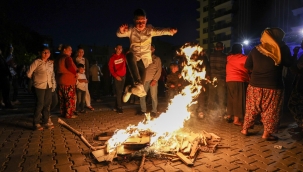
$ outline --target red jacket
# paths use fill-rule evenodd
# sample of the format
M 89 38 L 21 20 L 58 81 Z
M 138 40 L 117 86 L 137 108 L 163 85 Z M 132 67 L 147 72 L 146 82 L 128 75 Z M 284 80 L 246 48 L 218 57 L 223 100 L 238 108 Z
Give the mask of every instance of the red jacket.
M 246 63 L 247 56 L 246 56 L 242 54 L 235 54 L 227 56 L 226 73 L 226 82 L 235 81 L 243 82 L 247 82 L 249 81 L 249 77 L 248 70 L 244 67 L 245 61 Z
M 121 53 L 120 55 L 115 54 L 114 53 L 111 57 L 108 64 L 109 68 L 109 70 L 112 76 L 115 77 L 119 76 L 122 77 L 126 75 L 126 59 L 125 55 Z

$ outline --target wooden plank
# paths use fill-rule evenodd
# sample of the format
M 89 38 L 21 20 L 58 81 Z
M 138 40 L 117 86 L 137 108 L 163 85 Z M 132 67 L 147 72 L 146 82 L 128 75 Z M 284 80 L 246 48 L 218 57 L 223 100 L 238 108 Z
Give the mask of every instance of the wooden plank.
M 182 144 L 181 149 L 182 150 L 188 147 L 189 143 L 190 144 L 188 140 L 184 140 Z
M 179 152 L 175 154 L 185 163 L 185 164 L 189 166 L 193 166 L 193 162 L 182 154 L 183 153 Z
M 198 149 L 198 141 L 194 141 L 191 151 L 189 156 L 192 158 L 192 156 L 193 158 L 196 153 Z
M 221 138 L 215 134 L 213 133 L 208 133 L 212 136 L 212 140 L 221 141 Z
M 100 141 L 105 141 L 109 140 L 112 136 L 99 136 L 98 139 Z

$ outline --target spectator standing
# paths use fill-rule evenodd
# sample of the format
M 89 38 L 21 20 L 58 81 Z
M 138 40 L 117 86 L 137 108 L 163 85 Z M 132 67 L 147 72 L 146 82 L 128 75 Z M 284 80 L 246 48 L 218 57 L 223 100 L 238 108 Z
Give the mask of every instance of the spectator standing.
M 101 101 L 100 97 L 101 95 L 100 91 L 101 87 L 101 76 L 103 75 L 99 66 L 98 65 L 98 61 L 95 61 L 95 65 L 94 63 L 90 68 L 91 84 L 92 92 L 91 90 L 92 94 L 92 95 L 97 102 L 100 102 Z
M 76 84 L 77 90 L 77 96 L 76 111 L 82 113 L 86 113 L 85 108 L 84 110 L 85 105 L 86 93 L 88 85 L 88 81 L 86 77 L 85 72 L 84 65 L 80 63 L 77 65 L 78 69 L 78 76 Z
M 166 88 L 165 86 L 167 75 L 167 71 L 164 65 L 162 65 L 161 75 L 158 82 L 158 96 L 161 97 L 165 97 Z
M 13 91 L 12 104 L 20 104 L 19 100 L 17 100 L 18 94 L 19 85 L 18 78 L 17 67 L 18 67 L 15 61 L 15 58 L 13 54 L 14 49 L 13 46 L 10 46 L 9 50 L 9 54 L 6 60 L 7 64 L 8 64 L 9 68 L 12 78 L 11 82 L 12 82 Z
M 62 45 L 61 49 L 61 53 L 56 61 L 56 66 L 57 70 L 56 73 L 56 77 L 58 85 L 58 92 L 60 104 L 60 109 L 61 115 L 65 116 L 67 118 L 74 118 L 78 117 L 74 114 L 76 103 L 76 87 L 77 73 L 77 69 L 71 57 L 72 51 L 72 47 L 68 45 Z
M 150 115 L 152 116 L 156 116 L 158 111 L 157 112 L 158 102 L 158 96 L 157 98 L 158 92 L 158 81 L 161 75 L 162 66 L 161 61 L 161 59 L 154 54 L 155 50 L 155 46 L 153 45 L 151 45 L 151 51 L 152 61 L 146 69 L 146 74 L 144 84 L 143 84 L 145 92 L 147 93 L 149 90 L 152 102 L 152 109 Z M 138 114 L 141 115 L 147 112 L 146 103 L 146 97 L 148 96 L 144 95 L 146 96 L 140 97 L 140 100 L 141 112 Z
M 249 75 L 248 70 L 244 67 L 247 57 L 246 55 L 242 54 L 243 46 L 240 44 L 234 44 L 230 53 L 227 57 L 226 72 L 227 94 L 227 118 L 226 118 L 228 122 L 232 122 L 232 116 L 233 118 L 233 124 L 238 126 L 242 126 L 242 124 L 241 120 L 243 120 L 245 114 L 245 110 L 246 92 L 248 84 L 249 79 Z
M 89 63 L 88 59 L 84 57 L 84 49 L 82 47 L 78 46 L 78 47 L 75 60 L 75 64 L 77 65 L 79 64 L 83 64 L 85 68 L 85 72 L 86 78 L 89 78 Z M 87 87 L 85 99 L 86 105 L 86 107 L 92 111 L 95 109 L 91 106 L 91 97 L 89 92 L 88 87 Z
M 52 90 L 55 90 L 56 86 L 55 76 L 54 71 L 53 62 L 51 62 L 47 59 L 50 57 L 50 52 L 49 48 L 45 47 L 41 50 L 41 57 L 34 60 L 32 64 L 30 66 L 28 71 L 27 72 L 27 77 L 31 79 L 33 84 L 34 89 L 34 93 L 36 97 L 36 106 L 33 119 L 33 123 L 34 129 L 39 130 L 43 130 L 43 127 L 50 129 L 53 129 L 54 127 L 51 121 L 49 121 L 50 113 L 50 107 L 52 100 Z M 41 127 L 40 121 L 41 115 L 42 113 L 42 125 Z
M 2 50 L 0 48 L 0 82 L 1 80 L 0 88 L 2 92 L 2 97 L 5 109 L 15 109 L 11 103 L 9 95 L 10 93 L 10 85 L 11 73 L 8 64 L 7 65 L 6 60 L 2 54 Z
M 122 92 L 125 84 L 126 74 L 126 58 L 124 54 L 122 52 L 122 45 L 118 44 L 115 48 L 115 53 L 110 57 L 108 65 L 109 70 L 114 79 L 114 84 L 116 92 L 116 101 L 114 109 L 117 113 L 121 114 L 123 113 L 122 104 Z
M 241 132 L 244 135 L 249 135 L 248 129 L 254 126 L 255 119 L 260 113 L 264 129 L 262 139 L 269 141 L 275 141 L 279 138 L 273 135 L 277 130 L 279 120 L 279 116 L 282 104 L 283 94 L 283 90 L 282 71 L 284 66 L 289 67 L 293 64 L 294 60 L 287 45 L 283 41 L 283 39 L 285 34 L 283 30 L 279 28 L 266 28 L 261 35 L 260 44 L 253 48 L 249 54 L 244 67 L 251 71 L 251 76 L 247 90 L 246 105 L 244 122 Z
M 217 117 L 223 117 L 226 112 L 226 61 L 227 63 L 226 54 L 223 52 L 224 48 L 224 44 L 221 42 L 217 42 L 215 46 L 215 51 L 211 54 L 209 59 L 210 65 L 210 80 L 214 80 L 217 79 L 217 87 L 215 87 L 209 86 L 208 109 L 209 107 L 209 112 L 216 110 L 218 112 L 214 115 Z
M 293 87 L 291 93 L 288 103 L 288 107 L 291 113 L 294 117 L 297 127 L 293 128 L 291 128 L 288 130 L 292 135 L 293 133 L 292 138 L 296 140 L 301 140 L 303 137 L 303 54 L 302 54 L 293 66 L 290 68 L 293 73 L 295 73 L 295 78 L 293 83 Z M 300 47 L 296 47 L 294 50 L 294 56 L 296 59 L 300 48 L 303 49 L 303 39 Z
M 172 99 L 173 99 L 175 95 L 176 95 L 181 91 L 182 85 L 182 81 L 181 77 L 182 77 L 179 71 L 179 67 L 178 64 L 174 63 L 171 63 L 169 67 L 170 67 L 170 72 L 167 76 L 166 82 L 167 92 L 167 98 L 168 102 Z

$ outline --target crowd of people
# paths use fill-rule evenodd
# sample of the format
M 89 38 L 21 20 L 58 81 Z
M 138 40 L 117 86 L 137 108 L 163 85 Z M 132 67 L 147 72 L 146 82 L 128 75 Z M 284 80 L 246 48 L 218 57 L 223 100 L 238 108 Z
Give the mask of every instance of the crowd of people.
M 100 80 L 109 76 L 114 80 L 112 86 L 116 99 L 113 110 L 120 114 L 123 114 L 123 103 L 133 101 L 132 97 L 137 97 L 140 101 L 140 109 L 136 115 L 143 115 L 149 112 L 154 118 L 158 112 L 158 95 L 166 94 L 168 102 L 183 89 L 187 82 L 183 80 L 181 75 L 182 65 L 180 59 L 171 63 L 169 67 L 169 75 L 161 64 L 161 57 L 156 56 L 156 47 L 152 43 L 152 36 L 173 35 L 177 33 L 177 29 L 171 28 L 156 28 L 146 24 L 147 20 L 145 10 L 137 9 L 134 13 L 134 27 L 130 27 L 126 24 L 121 25 L 117 32 L 117 37 L 129 37 L 130 43 L 130 48 L 128 52 L 123 52 L 122 44 L 116 44 L 114 52 L 107 63 L 101 69 L 95 60 L 91 66 L 88 59 L 84 57 L 84 49 L 79 46 L 74 56 L 71 45 L 61 45 L 60 50 L 60 55 L 51 59 L 51 51 L 47 46 L 41 49 L 37 58 L 28 67 L 16 64 L 13 54 L 13 49 L 11 45 L 9 53 L 5 58 L 0 50 L 1 59 L 0 73 L 2 96 L 2 103 L 6 109 L 15 109 L 14 105 L 21 103 L 17 100 L 19 87 L 26 87 L 36 96 L 36 104 L 33 119 L 34 130 L 52 129 L 54 126 L 50 118 L 50 113 L 59 101 L 60 114 L 68 119 L 77 118 L 78 113 L 87 113 L 87 110 L 95 111 L 91 104 L 93 98 L 97 102 L 101 102 L 101 84 L 107 85 Z M 264 128 L 262 139 L 269 141 L 275 141 L 279 138 L 274 135 L 281 122 L 283 102 L 286 102 L 298 126 L 288 131 L 295 133 L 294 138 L 303 139 L 303 94 L 303 80 L 301 76 L 303 65 L 303 56 L 297 57 L 300 48 L 303 49 L 303 39 L 300 47 L 295 48 L 292 55 L 290 49 L 283 41 L 285 33 L 279 28 L 266 28 L 261 35 L 260 44 L 254 47 L 247 56 L 243 52 L 242 44 L 233 44 L 230 53 L 224 53 L 224 46 L 223 42 L 217 42 L 213 51 L 208 58 L 203 50 L 200 54 L 193 55 L 191 60 L 200 60 L 204 62 L 196 70 L 205 70 L 205 78 L 201 82 L 201 94 L 195 98 L 196 103 L 188 108 L 192 116 L 200 119 L 222 117 L 229 123 L 242 127 L 241 134 L 248 136 L 252 134 L 248 131 L 253 128 L 256 120 L 259 116 Z M 289 99 L 285 99 L 284 80 L 282 74 L 286 70 L 291 72 L 295 78 Z M 150 112 L 146 106 L 150 98 L 152 106 Z M 14 90 L 10 99 L 10 88 Z M 27 85 L 27 81 L 32 84 Z M 104 95 L 108 93 L 103 91 Z

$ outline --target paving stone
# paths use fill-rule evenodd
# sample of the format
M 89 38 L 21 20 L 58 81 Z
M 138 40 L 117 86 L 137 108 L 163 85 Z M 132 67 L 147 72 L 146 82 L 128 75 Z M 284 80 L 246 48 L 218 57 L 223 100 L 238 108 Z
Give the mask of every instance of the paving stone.
M 55 170 L 56 169 L 60 172 L 71 172 L 76 171 L 72 169 L 72 164 L 59 164 L 61 165 L 56 164 L 55 166 Z
M 122 164 L 124 167 L 125 165 L 126 171 L 138 171 L 139 167 L 140 167 L 140 163 L 137 163 L 136 161 L 133 161 L 125 163 Z M 145 162 L 144 165 L 143 167 L 145 167 Z
M 73 164 L 74 168 L 75 167 L 79 166 L 88 165 L 89 163 L 85 161 L 85 156 L 80 154 L 73 154 L 70 156 L 70 160 L 73 161 L 74 166 Z
M 34 148 L 29 148 L 25 150 L 27 150 L 26 155 L 30 155 L 28 156 L 33 155 L 39 155 L 40 153 L 40 148 L 38 147 Z
M 257 166 L 259 169 L 264 170 L 267 168 L 267 165 L 260 161 L 256 161 L 252 163 L 249 165 Z
M 69 164 L 73 164 L 69 161 L 69 156 L 66 154 L 57 154 L 59 155 L 55 155 L 54 159 L 57 161 L 57 165 Z
M 1 153 L 0 160 L 0 168 L 2 165 L 3 167 L 5 163 L 9 161 L 9 158 L 7 158 L 8 154 L 7 156 L 2 156 L 2 155 Z
M 274 167 L 276 167 L 282 170 L 288 171 L 292 171 L 296 169 L 292 168 L 289 168 L 291 167 L 286 166 L 283 164 L 279 162 L 275 164 Z
M 61 145 L 57 144 L 59 145 L 55 145 L 54 151 L 58 153 L 59 154 L 64 154 L 65 153 L 66 154 L 68 150 L 68 148 L 64 145 L 66 144 L 59 144 Z
M 42 162 L 37 165 L 39 166 L 41 171 L 45 171 L 56 172 L 57 170 L 56 171 L 55 166 L 56 162 L 53 160 L 54 161 Z
M 4 171 L 13 172 L 17 171 L 21 171 L 23 169 L 15 164 L 11 163 L 9 163 L 4 169 Z
M 84 165 L 80 166 L 75 166 L 77 167 L 73 166 L 73 169 L 77 171 L 78 172 L 90 172 L 90 166 L 88 165 Z
M 108 170 L 111 171 L 116 169 L 123 168 L 123 166 L 115 162 L 113 162 L 108 165 Z
M 52 162 L 57 162 L 53 159 L 53 155 L 51 154 L 43 154 L 39 156 L 39 158 L 41 162 L 41 163 Z

